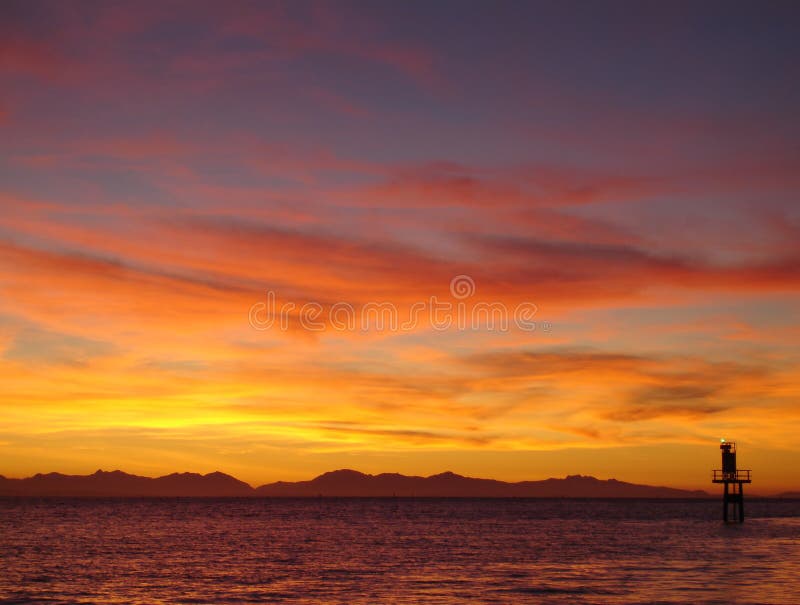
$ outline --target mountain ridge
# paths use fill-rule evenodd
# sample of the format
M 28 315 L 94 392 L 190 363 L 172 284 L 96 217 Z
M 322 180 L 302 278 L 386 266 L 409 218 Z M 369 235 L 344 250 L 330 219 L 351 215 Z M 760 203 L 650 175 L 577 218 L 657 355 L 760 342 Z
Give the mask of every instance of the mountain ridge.
M 153 478 L 129 474 L 120 470 L 108 471 L 99 469 L 90 475 L 70 475 L 54 472 L 44 474 L 38 473 L 31 477 L 20 479 L 11 479 L 0 476 L 0 496 L 63 496 L 174 497 L 182 497 L 247 496 L 252 495 L 252 486 L 226 474 L 217 471 L 203 475 L 196 473 L 175 473 Z
M 323 474 L 309 481 L 287 482 L 277 482 L 260 486 L 255 490 L 257 495 L 275 497 L 357 497 L 362 496 L 395 497 L 566 497 L 589 498 L 597 497 L 644 498 L 701 498 L 710 497 L 707 492 L 700 490 L 684 490 L 675 488 L 634 484 L 611 479 L 601 480 L 590 476 L 570 475 L 562 479 L 552 478 L 538 481 L 504 482 L 500 480 L 465 477 L 449 471 L 426 477 L 401 475 L 394 473 L 371 475 L 348 469 L 342 469 Z
M 0 496 L 83 497 L 382 497 L 439 497 L 622 498 L 709 498 L 709 494 L 704 491 L 629 483 L 615 479 L 601 480 L 592 476 L 578 475 L 531 481 L 509 482 L 492 479 L 467 477 L 448 471 L 425 477 L 395 473 L 366 474 L 352 469 L 340 469 L 324 473 L 310 480 L 293 482 L 279 481 L 255 487 L 221 471 L 207 473 L 177 472 L 154 478 L 135 475 L 118 470 L 108 471 L 99 469 L 90 475 L 70 475 L 54 472 L 17 479 L 0 476 Z

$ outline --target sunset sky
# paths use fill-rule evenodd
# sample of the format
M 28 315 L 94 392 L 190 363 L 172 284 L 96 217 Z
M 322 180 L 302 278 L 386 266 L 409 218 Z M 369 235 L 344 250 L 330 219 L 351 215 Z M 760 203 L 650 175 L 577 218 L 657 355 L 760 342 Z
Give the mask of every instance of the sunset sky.
M 99 468 L 150 475 L 221 470 L 251 483 L 305 479 L 336 468 L 429 475 L 443 470 L 510 481 L 579 473 L 636 482 L 709 489 L 721 436 L 738 442 L 741 467 L 754 469 L 753 491 L 800 489 L 800 3 L 553 2 L 1 2 L 0 13 L 0 474 L 17 478 L 40 472 L 90 473 Z M 362 325 L 364 305 L 395 310 L 403 326 Z M 432 298 L 470 316 L 446 328 L 428 314 Z M 469 315 L 478 302 L 509 313 L 508 330 Z M 353 309 L 357 327 L 337 325 L 332 309 Z M 287 315 L 266 326 L 269 295 Z M 528 310 L 526 326 L 513 321 L 518 308 Z

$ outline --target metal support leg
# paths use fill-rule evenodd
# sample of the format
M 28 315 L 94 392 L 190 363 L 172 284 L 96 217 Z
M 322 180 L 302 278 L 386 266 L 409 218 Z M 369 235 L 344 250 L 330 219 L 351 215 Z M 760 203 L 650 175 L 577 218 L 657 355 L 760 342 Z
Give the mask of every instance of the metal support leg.
M 744 522 L 744 507 L 743 488 L 743 484 L 741 481 L 739 484 L 739 496 L 738 500 L 739 514 L 739 522 L 742 523 Z
M 724 484 L 723 509 L 723 521 L 727 523 L 728 521 L 729 496 L 729 485 L 727 481 Z

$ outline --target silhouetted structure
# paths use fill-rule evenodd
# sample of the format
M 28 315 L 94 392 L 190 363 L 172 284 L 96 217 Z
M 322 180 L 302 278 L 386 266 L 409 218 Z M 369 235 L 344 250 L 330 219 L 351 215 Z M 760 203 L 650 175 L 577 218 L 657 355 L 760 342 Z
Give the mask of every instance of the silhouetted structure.
M 713 470 L 712 483 L 724 483 L 723 502 L 723 522 L 737 522 L 741 523 L 744 521 L 743 488 L 743 483 L 751 483 L 751 470 L 737 470 L 736 459 L 736 444 L 722 439 L 720 446 L 722 453 L 722 470 Z M 732 507 L 732 518 L 729 518 L 729 512 Z

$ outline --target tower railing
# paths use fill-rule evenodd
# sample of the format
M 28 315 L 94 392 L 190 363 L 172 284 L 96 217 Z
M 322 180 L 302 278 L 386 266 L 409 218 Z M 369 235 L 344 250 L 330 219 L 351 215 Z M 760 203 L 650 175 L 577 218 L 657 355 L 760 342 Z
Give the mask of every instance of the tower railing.
M 751 470 L 739 470 L 730 472 L 717 469 L 712 471 L 712 481 L 715 482 L 736 481 L 751 482 Z

